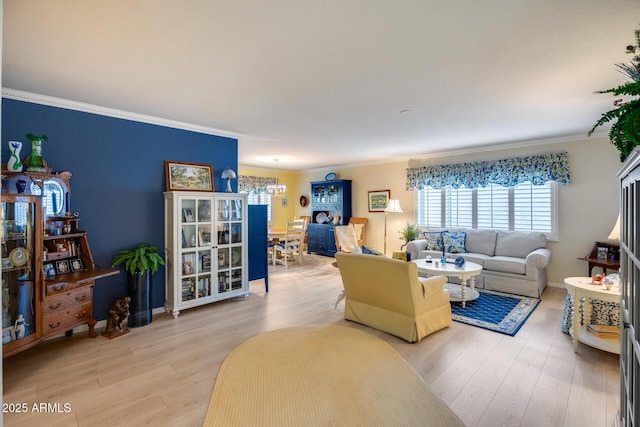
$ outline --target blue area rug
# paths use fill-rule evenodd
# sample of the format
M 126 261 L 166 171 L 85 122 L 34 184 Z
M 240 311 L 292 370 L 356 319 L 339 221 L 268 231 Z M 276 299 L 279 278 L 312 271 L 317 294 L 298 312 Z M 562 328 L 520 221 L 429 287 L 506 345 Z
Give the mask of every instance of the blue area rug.
M 466 308 L 462 308 L 462 304 L 458 302 L 451 302 L 452 316 L 453 320 L 459 322 L 501 333 L 514 336 L 539 304 L 540 299 L 486 290 L 478 289 L 480 295 L 478 299 L 466 302 Z

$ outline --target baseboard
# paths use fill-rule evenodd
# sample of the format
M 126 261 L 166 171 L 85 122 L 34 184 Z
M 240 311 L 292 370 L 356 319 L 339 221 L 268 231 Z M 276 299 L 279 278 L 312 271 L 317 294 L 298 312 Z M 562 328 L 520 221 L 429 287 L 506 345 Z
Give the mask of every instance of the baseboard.
M 88 330 L 88 325 L 84 324 L 73 329 L 73 334 L 83 332 Z M 163 306 L 152 309 L 152 316 L 167 312 Z M 106 318 L 105 320 L 101 320 L 97 322 L 94 328 L 97 330 L 101 328 L 106 328 L 106 322 L 107 324 Z M 62 337 L 65 336 L 65 332 L 48 338 L 47 339 Z
M 564 284 L 565 283 L 560 284 L 551 282 L 549 282 L 548 281 L 547 286 L 555 288 L 559 288 L 564 289 L 566 288 Z

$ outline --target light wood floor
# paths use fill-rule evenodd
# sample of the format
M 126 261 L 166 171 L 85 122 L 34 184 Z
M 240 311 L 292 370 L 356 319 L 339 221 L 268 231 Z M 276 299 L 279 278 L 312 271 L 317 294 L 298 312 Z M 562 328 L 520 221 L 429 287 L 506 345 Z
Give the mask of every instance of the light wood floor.
M 338 270 L 331 266 L 332 258 L 306 254 L 304 266 L 270 267 L 270 292 L 265 294 L 263 280 L 251 282 L 251 293 L 248 299 L 236 299 L 185 311 L 175 320 L 166 314 L 155 315 L 151 325 L 133 329 L 126 335 L 110 341 L 102 336 L 90 340 L 83 331 L 71 337 L 54 339 L 4 361 L 4 403 L 45 403 L 71 404 L 69 413 L 50 413 L 4 414 L 5 426 L 200 426 L 206 411 L 218 369 L 229 352 L 248 338 L 263 332 L 295 325 L 326 324 L 344 325 L 373 333 L 393 345 L 448 405 L 470 426 L 612 426 L 619 401 L 619 356 L 582 346 L 574 354 L 570 338 L 559 330 L 565 290 L 547 288 L 540 305 L 516 336 L 512 337 L 457 323 L 414 344 L 345 320 L 342 316 L 343 303 L 334 311 L 334 303 L 342 287 Z

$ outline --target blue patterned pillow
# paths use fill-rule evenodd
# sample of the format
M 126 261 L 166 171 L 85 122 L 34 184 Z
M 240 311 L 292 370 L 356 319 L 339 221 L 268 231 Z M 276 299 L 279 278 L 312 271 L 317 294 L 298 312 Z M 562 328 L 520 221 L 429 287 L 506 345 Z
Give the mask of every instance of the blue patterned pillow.
M 427 244 L 426 250 L 432 250 L 443 251 L 443 242 L 442 231 L 436 232 L 424 232 L 423 234 Z
M 466 232 L 462 231 L 457 233 L 448 232 L 442 232 L 443 243 L 445 248 L 445 251 L 451 253 L 466 253 L 466 248 L 465 244 L 466 242 Z

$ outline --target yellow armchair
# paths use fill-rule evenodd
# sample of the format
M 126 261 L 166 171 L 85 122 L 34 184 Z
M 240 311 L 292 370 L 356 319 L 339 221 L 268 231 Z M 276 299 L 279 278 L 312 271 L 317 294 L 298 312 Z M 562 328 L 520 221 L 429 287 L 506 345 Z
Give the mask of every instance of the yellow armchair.
M 424 278 L 418 277 L 417 266 L 413 263 L 379 256 L 345 253 L 339 253 L 335 255 L 344 286 L 345 309 L 344 314 L 345 318 L 397 336 L 409 342 L 417 342 L 426 336 L 451 324 L 452 320 L 449 295 L 442 287 L 447 279 L 443 276 Z

